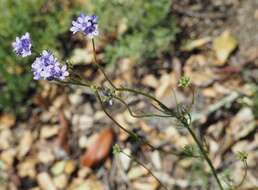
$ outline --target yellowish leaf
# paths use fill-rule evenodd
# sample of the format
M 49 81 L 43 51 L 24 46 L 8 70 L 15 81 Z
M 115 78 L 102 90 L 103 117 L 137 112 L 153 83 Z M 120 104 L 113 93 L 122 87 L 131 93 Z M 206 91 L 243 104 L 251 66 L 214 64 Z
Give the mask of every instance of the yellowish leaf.
M 199 48 L 211 41 L 211 38 L 209 37 L 203 37 L 205 38 L 201 38 L 187 42 L 181 49 L 184 51 L 191 51 L 195 49 Z
M 224 65 L 232 52 L 237 48 L 237 41 L 234 36 L 233 36 L 229 30 L 226 30 L 219 36 L 214 40 L 213 44 L 213 48 L 216 54 L 218 61 L 217 65 Z

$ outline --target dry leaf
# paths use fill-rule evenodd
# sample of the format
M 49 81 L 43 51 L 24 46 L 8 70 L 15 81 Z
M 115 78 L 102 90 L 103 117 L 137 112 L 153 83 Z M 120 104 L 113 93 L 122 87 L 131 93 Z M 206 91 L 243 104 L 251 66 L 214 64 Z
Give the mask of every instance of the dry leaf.
M 194 40 L 193 40 L 185 44 L 181 49 L 184 51 L 191 51 L 197 48 L 199 48 L 208 43 L 209 41 L 210 43 L 211 38 L 209 37 L 203 37 L 205 38 L 201 38 Z
M 38 174 L 37 179 L 39 185 L 42 190 L 57 190 L 57 189 L 53 183 L 53 182 L 49 174 L 45 172 Z
M 213 48 L 216 54 L 218 61 L 217 65 L 224 65 L 226 62 L 231 53 L 237 48 L 237 41 L 233 35 L 231 34 L 229 30 L 226 30 L 219 36 L 214 40 L 213 44 Z
M 130 170 L 127 175 L 130 180 L 133 180 L 143 176 L 149 173 L 148 172 L 145 168 L 144 168 L 141 166 L 137 166 L 131 169 Z
M 18 148 L 18 159 L 22 159 L 29 151 L 31 148 L 33 141 L 33 137 L 30 131 L 25 131 L 22 138 Z
M 192 83 L 196 85 L 197 86 L 206 86 L 210 84 L 216 79 L 216 75 L 215 74 L 211 69 L 209 64 L 208 63 L 207 57 L 206 57 L 203 55 L 192 55 L 186 62 L 186 64 L 184 68 L 185 75 L 191 79 Z
M 15 116 L 14 116 L 10 114 L 5 113 L 1 115 L 0 116 L 0 129 L 5 127 L 7 128 L 11 127 L 15 124 L 16 120 Z
M 43 139 L 50 138 L 54 136 L 58 133 L 58 127 L 54 126 L 45 126 L 41 128 L 40 133 L 40 138 Z
M 68 160 L 66 163 L 64 170 L 64 171 L 67 175 L 71 175 L 74 171 L 76 169 L 76 165 L 75 161 L 71 160 Z
M 154 88 L 157 88 L 159 84 L 159 82 L 155 76 L 151 74 L 148 74 L 150 75 L 147 75 L 142 79 L 142 83 L 147 86 Z
M 98 164 L 105 159 L 108 155 L 112 146 L 114 138 L 114 134 L 112 129 L 110 128 L 105 128 L 99 133 L 97 138 L 92 143 L 87 150 L 84 155 L 82 155 L 81 159 L 81 163 L 83 166 L 92 167 L 96 166 Z
M 51 173 L 55 176 L 57 176 L 63 173 L 65 167 L 66 161 L 60 161 L 56 163 L 52 166 L 51 171 Z
M 68 183 L 68 179 L 66 175 L 64 174 L 62 174 L 58 176 L 53 179 L 53 182 L 58 189 L 65 189 L 65 187 L 66 187 Z
M 36 169 L 37 160 L 36 159 L 28 158 L 26 159 L 18 165 L 18 173 L 20 177 L 29 177 L 33 179 L 34 178 L 35 178 L 37 172 Z

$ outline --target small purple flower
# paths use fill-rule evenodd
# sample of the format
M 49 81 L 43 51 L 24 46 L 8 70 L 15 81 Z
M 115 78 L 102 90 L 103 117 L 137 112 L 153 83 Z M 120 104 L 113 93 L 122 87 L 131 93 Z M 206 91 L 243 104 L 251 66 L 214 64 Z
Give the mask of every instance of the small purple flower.
M 12 46 L 16 54 L 19 56 L 25 57 L 31 55 L 31 40 L 30 35 L 28 32 L 26 33 L 22 36 L 20 38 L 18 37 L 17 36 L 15 42 L 12 43 Z
M 65 65 L 62 66 L 54 56 L 49 52 L 45 50 L 44 50 L 41 55 L 41 56 L 36 58 L 32 65 L 32 69 L 35 81 L 36 80 L 44 79 L 47 80 L 64 80 L 69 74 L 67 70 L 67 66 Z
M 90 16 L 82 13 L 80 15 L 76 20 L 72 21 L 72 27 L 70 29 L 73 33 L 74 34 L 78 32 L 82 32 L 83 33 L 90 38 L 93 38 L 94 36 L 98 36 L 99 32 L 98 31 L 97 16 L 94 14 Z

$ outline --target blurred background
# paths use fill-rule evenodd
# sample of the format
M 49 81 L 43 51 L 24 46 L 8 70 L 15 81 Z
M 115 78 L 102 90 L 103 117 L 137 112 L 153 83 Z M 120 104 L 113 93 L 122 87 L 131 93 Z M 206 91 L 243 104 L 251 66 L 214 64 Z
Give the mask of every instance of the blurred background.
M 36 81 L 32 80 L 31 64 L 37 55 L 44 49 L 51 50 L 63 64 L 68 60 L 73 64 L 74 70 L 86 79 L 98 84 L 105 84 L 104 79 L 93 63 L 93 54 L 90 40 L 81 35 L 72 35 L 69 30 L 72 20 L 82 12 L 89 14 L 98 14 L 100 35 L 96 38 L 97 58 L 115 84 L 119 86 L 128 86 L 144 90 L 153 94 L 172 109 L 176 106 L 174 92 L 180 105 L 188 105 L 191 101 L 191 91 L 178 88 L 179 78 L 184 75 L 190 78 L 196 89 L 195 105 L 192 111 L 193 128 L 206 145 L 217 171 L 223 180 L 238 184 L 244 175 L 243 165 L 237 158 L 237 152 L 242 151 L 248 152 L 248 167 L 247 178 L 240 189 L 258 189 L 258 137 L 257 132 L 258 120 L 258 98 L 257 91 L 258 69 L 258 0 L 69 0 L 0 0 L 0 185 L 0 190 L 57 190 L 61 189 L 76 190 L 104 190 L 125 189 L 152 190 L 161 189 L 157 181 L 144 169 L 123 155 L 112 155 L 112 144 L 117 143 L 129 154 L 135 156 L 149 167 L 166 185 L 169 189 L 218 189 L 206 164 L 198 159 L 184 158 L 164 154 L 158 151 L 151 151 L 146 147 L 139 145 L 106 117 L 95 97 L 88 89 L 75 86 L 65 86 L 46 81 Z M 115 101 L 113 106 L 109 108 L 110 113 L 124 126 L 150 141 L 153 145 L 169 150 L 182 150 L 187 145 L 195 145 L 187 132 L 173 121 L 159 118 L 137 119 L 132 117 L 121 104 Z M 26 32 L 30 32 L 32 39 L 34 55 L 27 58 L 18 58 L 12 50 L 11 43 Z M 138 113 L 150 110 L 151 106 L 142 97 L 125 95 L 125 99 Z

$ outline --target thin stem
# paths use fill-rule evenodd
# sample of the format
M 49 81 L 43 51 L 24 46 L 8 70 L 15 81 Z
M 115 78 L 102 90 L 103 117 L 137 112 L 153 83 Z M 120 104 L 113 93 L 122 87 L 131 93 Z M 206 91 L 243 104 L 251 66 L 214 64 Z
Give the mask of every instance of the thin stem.
M 158 182 L 164 189 L 168 190 L 168 188 L 157 178 L 159 177 L 156 177 L 152 171 L 146 166 L 136 158 L 131 155 L 130 155 L 125 152 L 121 150 L 121 154 L 122 153 L 132 160 L 133 161 L 134 161 L 140 165 L 150 173 Z
M 118 89 L 116 87 L 108 77 L 104 70 L 103 69 L 99 64 L 97 60 L 96 53 L 96 51 L 94 39 L 92 39 L 92 44 L 94 57 L 94 61 L 98 68 L 102 73 L 106 79 L 114 89 Z
M 113 118 L 111 114 L 109 114 L 105 107 L 105 106 L 100 96 L 98 91 L 96 89 L 94 92 L 96 96 L 99 101 L 104 112 L 118 127 L 127 133 L 132 136 L 135 136 L 135 133 L 132 132 L 127 129 L 120 124 Z
M 151 113 L 138 115 L 134 114 L 129 105 L 121 98 L 117 96 L 114 96 L 114 98 L 121 102 L 121 103 L 125 105 L 129 112 L 132 117 L 140 118 L 147 117 L 172 117 L 169 115 L 162 115 Z
M 84 83 L 76 81 L 72 80 L 74 81 L 65 81 L 59 80 L 57 81 L 63 84 L 69 84 L 81 86 L 88 87 L 92 86 L 91 85 L 90 83 Z
M 120 91 L 124 91 L 133 93 L 142 95 L 150 99 L 151 99 L 159 104 L 160 106 L 171 114 L 171 116 L 175 116 L 173 115 L 175 114 L 173 110 L 172 110 L 166 106 L 160 101 L 153 96 L 147 93 L 143 92 L 142 91 L 129 88 L 121 87 L 123 88 L 118 88 L 115 90 Z
M 247 176 L 248 165 L 247 164 L 246 160 L 243 161 L 245 170 L 244 171 L 244 177 L 243 175 L 242 179 L 239 184 L 235 186 L 235 190 L 236 189 L 240 188 L 243 184 Z
M 107 111 L 103 102 L 101 98 L 97 89 L 95 89 L 94 92 L 98 100 L 99 101 L 104 112 L 117 126 L 128 134 L 132 137 L 135 138 L 136 141 L 141 144 L 146 145 L 152 150 L 158 150 L 164 153 L 168 154 L 172 154 L 176 156 L 184 156 L 184 153 L 177 152 L 171 151 L 166 151 L 159 147 L 157 148 L 155 147 L 146 140 L 145 140 L 141 138 L 135 133 L 129 130 L 124 127 L 118 122 L 114 119 L 112 115 Z
M 206 152 L 201 143 L 198 139 L 194 132 L 189 126 L 188 124 L 185 124 L 185 128 L 186 127 L 193 138 L 195 142 L 199 148 L 204 158 L 208 164 L 212 172 L 212 173 L 216 180 L 218 185 L 221 190 L 224 190 L 222 185 L 217 174 L 215 169 L 211 161 Z
M 155 103 L 150 102 L 151 105 L 156 109 L 161 112 L 166 114 L 166 112 L 154 104 Z

